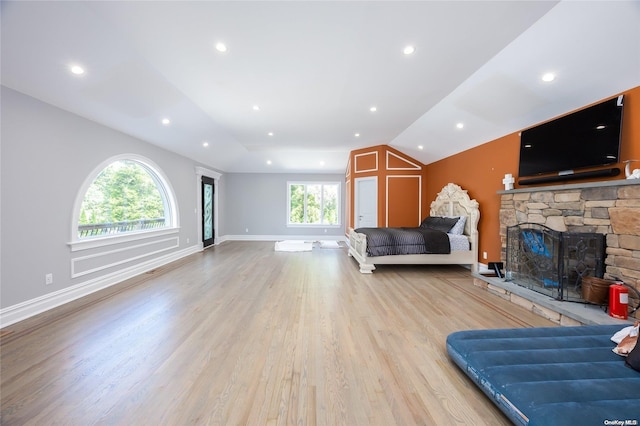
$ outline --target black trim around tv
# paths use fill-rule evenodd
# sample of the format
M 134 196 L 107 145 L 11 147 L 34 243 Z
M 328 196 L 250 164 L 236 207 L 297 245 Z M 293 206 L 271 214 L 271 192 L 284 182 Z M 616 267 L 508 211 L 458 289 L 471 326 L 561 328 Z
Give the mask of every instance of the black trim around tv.
M 523 180 L 540 179 L 547 174 L 553 174 L 554 181 L 577 179 L 584 177 L 593 177 L 574 171 L 582 169 L 609 166 L 619 162 L 623 111 L 623 94 L 578 111 L 528 129 L 521 131 L 519 175 Z

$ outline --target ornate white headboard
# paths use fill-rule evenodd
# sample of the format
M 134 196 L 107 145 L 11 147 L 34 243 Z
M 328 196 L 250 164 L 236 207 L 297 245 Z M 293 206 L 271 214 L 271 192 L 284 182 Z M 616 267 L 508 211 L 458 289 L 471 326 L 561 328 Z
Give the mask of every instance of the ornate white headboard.
M 477 234 L 477 228 L 480 216 L 479 207 L 479 203 L 474 199 L 470 199 L 467 190 L 463 190 L 460 186 L 453 183 L 448 183 L 440 192 L 430 206 L 430 216 L 467 216 L 464 233 L 467 235 Z

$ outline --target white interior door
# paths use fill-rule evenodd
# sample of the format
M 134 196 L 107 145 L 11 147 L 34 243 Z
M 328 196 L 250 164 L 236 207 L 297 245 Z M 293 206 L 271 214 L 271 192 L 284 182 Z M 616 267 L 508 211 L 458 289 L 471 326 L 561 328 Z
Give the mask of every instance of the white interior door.
M 354 205 L 355 221 L 355 228 L 366 227 L 378 227 L 377 212 L 377 203 L 378 199 L 377 194 L 377 177 L 368 177 L 355 179 Z

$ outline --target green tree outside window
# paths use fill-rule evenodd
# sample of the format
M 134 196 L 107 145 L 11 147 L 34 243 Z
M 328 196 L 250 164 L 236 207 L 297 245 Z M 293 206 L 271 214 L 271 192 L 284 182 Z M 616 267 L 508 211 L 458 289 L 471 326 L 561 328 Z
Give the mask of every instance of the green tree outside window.
M 294 225 L 339 225 L 339 183 L 289 183 L 289 224 Z
M 165 202 L 158 184 L 148 169 L 139 162 L 128 160 L 121 160 L 110 164 L 97 176 L 88 189 L 85 195 L 81 206 L 78 224 L 80 238 L 111 233 L 127 232 L 133 230 L 143 229 L 153 221 L 153 227 L 164 226 L 165 210 Z M 136 226 L 127 226 L 122 223 L 131 224 L 136 222 Z M 92 229 L 91 233 L 85 232 L 88 227 Z M 118 227 L 114 226 L 118 222 Z

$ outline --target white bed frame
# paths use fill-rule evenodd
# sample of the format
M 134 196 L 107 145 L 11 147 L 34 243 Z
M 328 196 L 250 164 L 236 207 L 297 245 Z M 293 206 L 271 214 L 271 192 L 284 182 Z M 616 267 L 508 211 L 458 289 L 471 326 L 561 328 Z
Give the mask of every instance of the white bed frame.
M 366 256 L 366 235 L 358 233 L 351 229 L 349 236 L 349 248 L 348 255 L 353 257 L 358 261 L 361 273 L 372 273 L 376 264 L 452 264 L 469 265 L 473 273 L 478 271 L 478 232 L 477 228 L 480 216 L 478 201 L 469 198 L 467 191 L 455 184 L 449 182 L 440 192 L 430 207 L 430 216 L 467 216 L 464 233 L 469 238 L 470 250 L 466 251 L 453 251 L 449 254 L 424 254 L 377 256 Z

